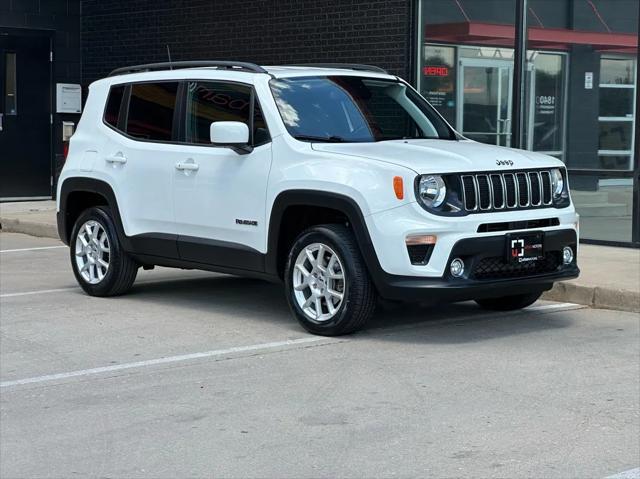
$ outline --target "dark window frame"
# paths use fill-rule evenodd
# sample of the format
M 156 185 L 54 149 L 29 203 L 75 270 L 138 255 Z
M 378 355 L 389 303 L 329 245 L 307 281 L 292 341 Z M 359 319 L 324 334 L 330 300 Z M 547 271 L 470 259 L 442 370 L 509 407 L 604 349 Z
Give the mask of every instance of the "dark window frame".
M 108 93 L 104 102 L 102 122 L 106 127 L 133 141 L 162 144 L 170 144 L 209 148 L 229 148 L 231 147 L 211 144 L 197 144 L 186 141 L 186 129 L 185 120 L 187 96 L 188 92 L 187 82 L 212 82 L 247 86 L 250 90 L 251 101 L 250 112 L 250 123 L 249 128 L 250 138 L 249 145 L 255 148 L 270 143 L 272 139 L 267 120 L 264 116 L 264 110 L 256 92 L 254 85 L 248 83 L 235 81 L 200 78 L 169 80 L 155 80 L 115 83 L 110 85 Z M 178 83 L 172 126 L 172 140 L 149 140 L 129 135 L 126 131 L 131 93 L 131 87 L 135 84 L 147 84 L 150 83 Z M 116 128 L 106 122 L 105 118 L 108 101 L 112 89 L 123 85 L 125 89 L 121 102 Z M 261 108 L 267 132 L 267 138 L 259 144 L 254 144 L 254 131 L 255 109 L 256 104 Z
M 192 78 L 183 80 L 184 87 L 180 101 L 182 112 L 179 120 L 180 124 L 179 140 L 175 143 L 191 146 L 206 148 L 229 148 L 231 147 L 211 144 L 199 144 L 186 141 L 186 126 L 185 117 L 187 110 L 188 92 L 187 83 L 192 82 L 201 82 L 243 86 L 249 88 L 250 92 L 250 103 L 251 101 L 249 116 L 249 146 L 256 148 L 272 142 L 272 139 L 267 119 L 264 116 L 264 110 L 256 92 L 255 85 L 239 81 L 201 78 Z M 267 138 L 259 144 L 255 144 L 254 137 L 255 105 L 257 104 L 263 114 L 264 121 L 267 131 Z
M 176 123 L 179 118 L 177 116 L 180 109 L 180 96 L 182 80 L 163 80 L 159 81 L 155 80 L 147 81 L 125 82 L 110 85 L 108 93 L 104 102 L 102 121 L 103 125 L 121 135 L 131 140 L 146 143 L 169 144 L 176 144 L 175 139 L 178 131 Z M 176 93 L 176 101 L 173 113 L 172 124 L 172 140 L 152 140 L 131 136 L 126 131 L 126 125 L 128 120 L 129 106 L 130 102 L 132 85 L 143 84 L 156 84 L 159 83 L 177 83 L 178 87 Z M 112 89 L 123 85 L 125 89 L 121 102 L 118 118 L 117 127 L 114 127 L 108 123 L 105 118 L 108 101 Z

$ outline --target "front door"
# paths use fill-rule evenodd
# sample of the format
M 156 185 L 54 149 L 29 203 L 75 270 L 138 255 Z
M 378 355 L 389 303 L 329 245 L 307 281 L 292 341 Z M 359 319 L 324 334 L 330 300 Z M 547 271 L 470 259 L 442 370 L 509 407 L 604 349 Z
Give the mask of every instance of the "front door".
M 466 59 L 460 59 L 460 76 L 461 88 L 458 88 L 458 116 L 457 120 L 458 128 L 464 136 L 470 139 L 485 143 L 503 146 L 511 146 L 511 121 L 512 81 L 513 67 L 511 62 L 501 60 L 485 59 Z
M 187 145 L 182 148 L 183 158 L 175 164 L 174 179 L 174 200 L 176 225 L 179 231 L 178 246 L 180 257 L 187 261 L 252 270 L 263 269 L 262 256 L 266 251 L 266 234 L 265 197 L 271 161 L 271 143 L 257 102 L 252 104 L 253 97 L 251 85 L 210 81 L 193 81 L 187 83 L 184 129 Z M 245 123 L 253 129 L 252 141 L 255 146 L 250 153 L 238 152 L 230 148 L 213 146 L 210 141 L 210 124 L 217 121 L 236 121 Z
M 0 115 L 0 200 L 35 198 L 51 198 L 51 177 L 52 171 L 50 115 L 51 111 L 50 54 L 50 41 L 48 37 L 7 35 L 0 32 Z

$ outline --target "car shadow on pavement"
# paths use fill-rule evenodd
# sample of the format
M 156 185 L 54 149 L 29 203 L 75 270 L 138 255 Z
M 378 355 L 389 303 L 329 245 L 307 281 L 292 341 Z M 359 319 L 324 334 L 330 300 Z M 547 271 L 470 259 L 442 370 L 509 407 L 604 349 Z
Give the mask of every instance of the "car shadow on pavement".
M 483 310 L 470 301 L 465 303 L 438 305 L 427 307 L 407 305 L 398 307 L 397 310 L 387 311 L 377 315 L 363 334 L 373 335 L 378 340 L 408 343 L 443 344 L 455 344 L 470 343 L 526 334 L 532 334 L 569 327 L 573 321 L 564 311 L 556 311 L 552 314 L 525 310 L 509 312 L 494 312 Z
M 552 314 L 543 314 L 535 311 L 493 312 L 483 310 L 472 302 L 424 306 L 414 304 L 388 303 L 380 304 L 374 317 L 363 331 L 349 337 L 355 340 L 370 338 L 387 341 L 422 343 L 467 343 L 568 327 L 572 321 L 565 313 L 556 311 Z M 169 279 L 156 281 L 138 282 L 126 297 L 191 309 L 196 308 L 207 313 L 228 314 L 236 320 L 243 317 L 288 325 L 291 330 L 303 331 L 293 317 L 287 306 L 282 285 L 254 279 L 223 275 L 213 275 L 194 278 Z
M 135 283 L 133 289 L 125 296 L 130 299 L 182 307 L 189 309 L 198 309 L 205 313 L 228 314 L 238 317 L 249 316 L 254 317 L 258 315 L 268 321 L 289 322 L 297 326 L 289 312 L 281 285 L 275 284 L 260 280 L 226 275 L 211 274 L 198 277 L 155 280 Z

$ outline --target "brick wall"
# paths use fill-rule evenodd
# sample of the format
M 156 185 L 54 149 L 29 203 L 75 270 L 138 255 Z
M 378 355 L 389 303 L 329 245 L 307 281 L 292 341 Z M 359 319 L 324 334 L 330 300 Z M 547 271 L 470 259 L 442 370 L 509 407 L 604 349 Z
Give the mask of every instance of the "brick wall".
M 170 46 L 173 61 L 202 59 L 241 60 L 265 64 L 320 62 L 354 62 L 374 64 L 405 77 L 409 76 L 412 23 L 412 0 L 135 0 L 82 0 L 82 32 L 83 84 L 88 83 L 109 73 L 112 69 L 127 65 L 167 60 L 166 44 Z

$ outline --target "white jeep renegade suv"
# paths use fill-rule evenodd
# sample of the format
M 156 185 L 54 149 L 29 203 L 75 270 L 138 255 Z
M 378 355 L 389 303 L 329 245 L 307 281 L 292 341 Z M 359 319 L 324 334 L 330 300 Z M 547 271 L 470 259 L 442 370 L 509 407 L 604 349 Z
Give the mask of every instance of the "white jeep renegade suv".
M 569 193 L 566 170 L 558 159 L 536 153 L 481 144 L 462 137 L 406 82 L 375 67 L 363 65 L 316 65 L 267 67 L 235 62 L 181 62 L 124 68 L 93 84 L 58 185 L 58 226 L 61 239 L 70 246 L 71 263 L 78 282 L 87 293 L 97 296 L 121 295 L 131 287 L 139 267 L 163 266 L 201 269 L 283 281 L 292 312 L 306 329 L 316 334 L 337 335 L 357 330 L 372 316 L 377 299 L 431 303 L 474 299 L 482 307 L 500 310 L 522 308 L 535 302 L 557 280 L 574 278 L 580 273 L 576 264 L 578 221 Z

